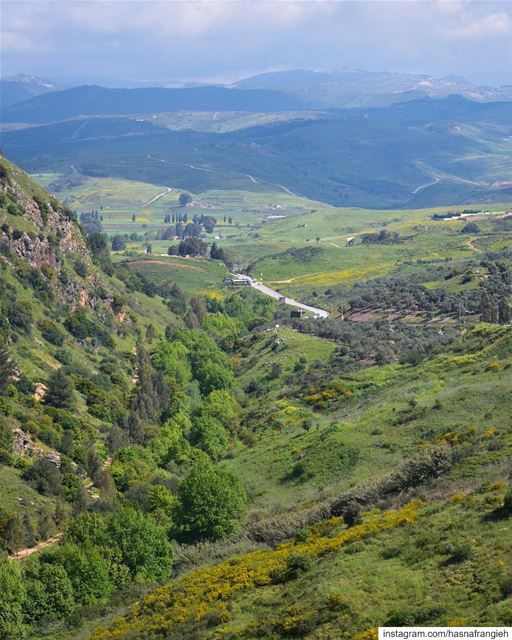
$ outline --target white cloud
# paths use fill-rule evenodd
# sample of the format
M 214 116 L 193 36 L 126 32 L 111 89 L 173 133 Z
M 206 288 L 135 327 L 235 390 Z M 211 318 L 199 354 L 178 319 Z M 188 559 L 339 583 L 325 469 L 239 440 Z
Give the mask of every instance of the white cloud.
M 478 19 L 472 20 L 466 24 L 447 32 L 448 36 L 454 38 L 477 38 L 508 35 L 512 38 L 512 18 L 504 12 L 497 12 L 482 17 Z
M 7 52 L 25 52 L 36 51 L 36 48 L 30 38 L 20 33 L 9 31 L 3 31 L 1 34 L 2 51 Z
M 222 77 L 234 78 L 239 74 L 278 68 L 308 67 L 317 69 L 349 66 L 406 71 L 420 71 L 441 75 L 456 73 L 466 75 L 471 79 L 489 78 L 489 68 L 499 82 L 510 82 L 510 61 L 512 57 L 512 2 L 463 0 L 333 1 L 290 0 L 286 1 L 184 1 L 120 0 L 18 1 L 7 0 L 3 2 L 4 68 L 10 72 L 34 72 L 43 75 L 116 75 L 124 77 L 164 79 Z M 478 47 L 485 48 L 485 59 Z

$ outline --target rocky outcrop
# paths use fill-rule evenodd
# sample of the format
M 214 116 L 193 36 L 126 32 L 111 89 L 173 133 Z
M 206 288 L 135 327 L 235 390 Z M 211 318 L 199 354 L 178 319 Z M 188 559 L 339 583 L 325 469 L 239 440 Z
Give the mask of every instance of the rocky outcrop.
M 56 467 L 60 468 L 61 464 L 61 459 L 59 454 L 54 451 L 48 451 L 36 445 L 32 440 L 29 435 L 19 428 L 15 428 L 13 431 L 13 437 L 12 450 L 13 454 L 21 456 L 40 457 L 50 460 Z

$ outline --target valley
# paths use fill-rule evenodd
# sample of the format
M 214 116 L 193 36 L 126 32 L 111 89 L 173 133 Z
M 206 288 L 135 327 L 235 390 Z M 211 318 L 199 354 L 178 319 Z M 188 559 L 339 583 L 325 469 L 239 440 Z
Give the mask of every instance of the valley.
M 510 624 L 510 496 L 512 348 L 511 317 L 512 226 L 511 203 L 389 210 L 340 207 L 274 190 L 213 189 L 195 193 L 172 181 L 165 184 L 81 175 L 74 162 L 72 173 L 36 172 L 32 178 L 2 159 L 2 333 L 8 337 L 0 362 L 9 372 L 7 352 L 18 367 L 2 385 L 1 542 L 12 559 L 0 566 L 1 584 L 15 585 L 7 633 L 43 640 L 158 638 L 233 639 L 239 637 L 374 638 L 378 624 Z M 9 432 L 19 428 L 39 452 L 31 456 L 10 451 Z M 292 318 L 290 298 L 308 306 L 305 316 Z M 200 237 L 175 237 L 178 224 L 190 232 L 197 224 Z M 250 279 L 253 286 L 232 287 L 231 278 Z M 196 501 L 203 482 L 216 489 Z M 20 549 L 37 548 L 27 559 L 15 556 Z M 43 189 L 48 186 L 67 204 L 63 206 Z
M 152 87 L 148 72 L 129 81 L 82 82 L 20 74 L 1 79 L 0 230 L 0 640 L 378 640 L 378 627 L 512 627 L 512 85 L 473 83 L 461 76 L 361 70 L 345 66 L 327 71 L 295 69 L 272 61 L 265 72 L 232 81 L 239 48 L 231 50 L 222 81 L 180 81 L 199 43 L 235 4 L 160 3 L 156 36 L 172 45 L 183 27 L 190 31 L 177 56 L 152 56 L 151 74 L 161 61 L 168 79 Z M 71 38 L 79 23 L 102 29 L 105 75 L 120 43 L 115 33 L 137 15 L 128 37 L 137 46 L 154 16 L 152 4 L 102 3 L 100 20 L 87 2 L 74 7 L 73 28 L 49 46 L 41 30 L 43 58 Z M 438 50 L 456 52 L 465 38 L 477 41 L 476 27 L 460 28 L 449 18 L 469 2 L 443 12 L 442 25 L 452 24 L 450 45 Z M 340 10 L 367 12 L 364 3 L 314 3 L 328 18 Z M 314 23 L 299 45 L 305 51 L 332 47 L 334 40 L 316 38 Z M 309 3 L 279 7 L 286 22 L 298 24 Z M 258 19 L 244 35 L 253 48 L 267 41 Z M 79 68 L 89 65 L 93 47 L 88 34 L 80 51 Z M 502 23 L 494 18 L 483 23 L 498 39 Z M 160 18 L 178 7 L 184 13 L 170 23 Z M 355 30 L 359 56 L 364 31 Z M 123 4 L 119 25 L 109 21 Z M 259 3 L 261 17 L 273 3 Z M 15 25 L 31 23 L 29 11 Z M 240 15 L 255 11 L 249 2 Z

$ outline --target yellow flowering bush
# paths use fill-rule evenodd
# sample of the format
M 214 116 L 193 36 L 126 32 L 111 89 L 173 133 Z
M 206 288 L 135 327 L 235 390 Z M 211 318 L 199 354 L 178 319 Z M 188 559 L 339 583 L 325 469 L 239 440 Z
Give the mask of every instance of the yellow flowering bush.
M 285 570 L 287 561 L 292 554 L 306 554 L 314 559 L 337 551 L 345 545 L 382 531 L 413 523 L 417 518 L 420 501 L 413 501 L 401 509 L 382 512 L 372 512 L 363 523 L 328 537 L 324 536 L 324 531 L 332 531 L 332 527 L 340 523 L 340 519 L 331 519 L 325 524 L 316 525 L 310 529 L 310 534 L 304 542 L 287 542 L 273 549 L 260 550 L 230 559 L 214 566 L 206 567 L 193 571 L 158 589 L 133 606 L 129 615 L 116 621 L 110 629 L 98 629 L 92 636 L 90 640 L 120 640 L 126 636 L 133 637 L 138 632 L 149 638 L 153 634 L 163 635 L 175 625 L 193 620 L 200 620 L 214 612 L 223 623 L 229 619 L 228 600 L 238 593 L 272 583 L 272 576 Z M 291 625 L 299 622 L 291 618 L 282 624 Z

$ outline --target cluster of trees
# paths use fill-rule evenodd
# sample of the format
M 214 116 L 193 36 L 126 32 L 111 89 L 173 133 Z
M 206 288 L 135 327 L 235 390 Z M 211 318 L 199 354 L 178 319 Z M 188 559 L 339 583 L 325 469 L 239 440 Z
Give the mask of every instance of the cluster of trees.
M 115 591 L 124 589 L 131 581 L 152 582 L 169 576 L 172 564 L 172 549 L 164 529 L 152 517 L 128 506 L 120 506 L 107 516 L 94 513 L 83 513 L 72 520 L 66 529 L 60 544 L 44 552 L 39 559 L 32 559 L 21 566 L 14 562 L 0 561 L 0 632 L 5 637 L 23 637 L 28 635 L 30 627 L 38 628 L 52 622 L 71 615 L 78 607 L 104 603 Z
M 188 237 L 180 242 L 178 245 L 171 245 L 168 249 L 168 255 L 193 256 L 207 256 L 209 247 L 208 244 L 194 237 Z M 209 257 L 215 260 L 219 260 L 225 263 L 230 269 L 231 263 L 230 258 L 223 248 L 218 246 L 214 241 L 210 248 Z
M 332 373 L 340 373 L 367 365 L 370 359 L 381 365 L 394 361 L 402 361 L 416 364 L 428 356 L 438 347 L 447 345 L 457 337 L 458 333 L 454 327 L 445 327 L 441 333 L 438 328 L 428 325 L 413 325 L 402 322 L 377 321 L 373 323 L 367 322 L 346 322 L 336 318 L 329 318 L 322 320 L 301 319 L 295 325 L 298 330 L 334 340 L 339 344 L 326 367 Z M 303 388 L 316 387 L 325 375 L 323 368 L 319 364 L 318 368 L 312 367 L 304 375 Z
M 506 324 L 510 322 L 510 310 L 512 295 L 512 274 L 504 262 L 497 260 L 483 260 L 479 266 L 485 269 L 487 276 L 479 283 L 479 287 L 452 293 L 443 288 L 430 289 L 415 282 L 414 278 L 380 278 L 356 284 L 348 298 L 348 307 L 352 312 L 364 309 L 382 309 L 399 311 L 404 313 L 423 312 L 429 316 L 436 314 L 454 315 L 460 318 L 469 314 L 479 314 L 483 321 Z M 453 268 L 444 276 L 446 280 L 460 276 L 463 283 L 468 282 L 474 277 L 470 266 Z M 441 268 L 436 271 L 436 276 L 441 277 L 445 270 Z
M 208 233 L 212 233 L 217 222 L 217 220 L 214 216 L 202 214 L 194 214 L 190 224 L 198 225 L 203 228 Z M 170 224 L 177 225 L 182 223 L 186 226 L 189 221 L 189 217 L 187 212 L 181 213 L 183 212 L 179 211 L 172 211 L 164 215 L 163 220 L 165 224 Z
M 401 238 L 397 232 L 391 232 L 385 229 L 383 229 L 377 233 L 367 233 L 361 235 L 361 242 L 364 244 L 390 244 L 398 242 Z
M 188 237 L 180 242 L 179 245 L 171 245 L 168 249 L 168 255 L 193 256 L 206 256 L 208 249 L 208 244 L 200 240 L 196 237 Z
M 10 554 L 54 534 L 68 522 L 60 542 L 21 566 L 12 561 L 0 563 L 0 632 L 21 637 L 30 634 L 30 628 L 48 629 L 60 619 L 80 615 L 84 607 L 100 607 L 117 592 L 128 590 L 133 583 L 155 582 L 169 577 L 172 564 L 172 540 L 185 543 L 222 538 L 236 530 L 247 509 L 246 496 L 238 479 L 217 466 L 239 429 L 240 407 L 233 394 L 235 379 L 232 360 L 226 349 L 235 348 L 238 339 L 257 319 L 252 305 L 235 293 L 221 301 L 193 299 L 188 308 L 202 329 L 172 329 L 164 340 L 155 344 L 151 358 L 140 344 L 134 359 L 135 387 L 130 388 L 128 376 L 122 373 L 117 356 L 103 357 L 99 364 L 100 373 L 93 375 L 62 353 L 65 364 L 49 378 L 43 402 L 37 405 L 38 422 L 28 421 L 23 428 L 60 452 L 61 467 L 46 458 L 35 459 L 24 474 L 25 481 L 40 493 L 59 503 L 62 514 L 42 512 L 37 521 L 0 513 L 0 542 Z M 77 408 L 78 393 L 83 397 L 88 413 L 109 423 L 106 443 L 113 459 L 107 468 L 98 454 L 90 427 Z M 102 498 L 93 500 L 84 486 L 84 474 L 92 479 Z M 2 372 L 12 370 L 9 353 L 0 350 Z M 76 331 L 85 320 L 73 313 L 69 328 Z M 257 307 L 261 314 L 268 313 L 273 302 L 265 299 Z M 10 434 L 10 426 L 0 431 L 0 441 Z
M 481 284 L 480 311 L 481 319 L 486 322 L 505 324 L 510 324 L 512 317 L 512 273 L 508 266 L 504 263 L 499 261 L 485 261 L 481 264 L 488 270 L 488 278 Z

